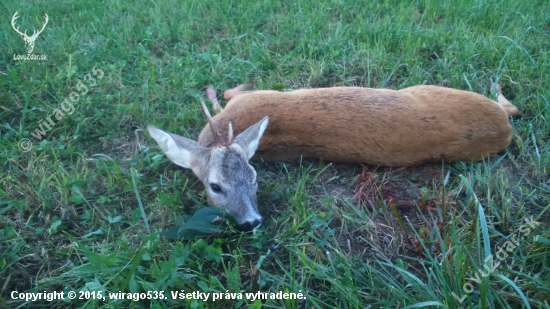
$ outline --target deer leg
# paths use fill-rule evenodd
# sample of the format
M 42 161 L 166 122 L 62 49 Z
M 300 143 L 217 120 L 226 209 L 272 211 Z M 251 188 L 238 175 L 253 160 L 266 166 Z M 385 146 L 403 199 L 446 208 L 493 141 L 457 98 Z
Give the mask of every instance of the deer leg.
M 242 85 L 242 84 L 232 89 L 230 89 L 224 92 L 224 97 L 226 100 L 230 100 L 235 97 L 243 94 L 256 92 L 254 91 L 243 91 L 243 88 L 247 85 Z
M 212 107 L 215 115 L 216 114 L 220 113 L 224 110 L 223 109 L 219 103 L 218 98 L 217 100 L 217 95 L 216 91 L 211 88 L 212 87 L 207 87 L 206 90 L 206 97 L 213 103 Z
M 509 116 L 516 116 L 519 114 L 519 110 L 512 103 L 506 99 L 502 93 L 502 88 L 500 84 L 496 83 L 492 83 L 491 88 L 491 94 L 492 92 L 493 94 L 496 89 L 497 95 L 497 102 L 508 112 Z

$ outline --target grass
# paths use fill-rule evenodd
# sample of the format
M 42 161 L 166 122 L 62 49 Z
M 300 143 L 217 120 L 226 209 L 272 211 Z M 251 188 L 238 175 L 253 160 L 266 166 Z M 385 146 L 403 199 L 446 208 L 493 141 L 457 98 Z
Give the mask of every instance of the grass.
M 0 18 L 7 22 L 17 10 L 20 30 L 40 27 L 46 12 L 50 22 L 37 39 L 33 54 L 47 56 L 47 61 L 18 61 L 12 56 L 27 53 L 22 38 L 5 22 L 0 37 L 0 204 L 0 307 L 201 308 L 505 308 L 550 308 L 550 241 L 549 224 L 550 192 L 550 3 L 546 1 L 491 0 L 481 1 L 256 1 L 115 1 L 92 3 L 80 1 L 48 2 L 1 2 Z M 243 235 L 230 223 L 224 232 L 193 240 L 174 241 L 163 236 L 163 232 L 181 224 L 206 203 L 203 187 L 193 174 L 170 163 L 143 130 L 148 123 L 194 139 L 205 124 L 198 102 L 209 84 L 220 91 L 248 82 L 258 89 L 290 89 L 341 86 L 401 88 L 449 81 L 452 87 L 486 94 L 489 78 L 500 79 L 505 95 L 521 110 L 521 116 L 510 120 L 514 128 L 512 143 L 505 151 L 485 162 L 432 165 L 400 169 L 340 165 L 327 162 L 253 163 L 258 172 L 260 212 L 268 219 L 266 230 Z M 75 291 L 84 299 L 28 302 L 12 298 L 11 292 Z M 226 293 L 257 293 L 303 293 L 308 299 L 242 299 Z M 117 292 L 164 293 L 140 301 L 92 298 Z M 197 292 L 222 294 L 219 300 L 172 299 L 171 292 Z M 22 152 L 20 140 L 29 139 L 32 150 Z M 55 118 L 55 109 L 66 108 L 63 118 Z M 39 139 L 35 130 L 51 126 Z M 541 224 L 530 227 L 525 220 L 531 218 Z M 497 251 L 503 247 L 510 249 L 505 256 Z

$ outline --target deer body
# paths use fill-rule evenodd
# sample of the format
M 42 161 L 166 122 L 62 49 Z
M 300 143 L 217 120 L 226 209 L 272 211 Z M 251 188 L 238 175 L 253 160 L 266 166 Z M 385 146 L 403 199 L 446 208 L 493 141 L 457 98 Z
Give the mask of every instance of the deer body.
M 230 100 L 224 110 L 220 108 L 214 91 L 207 88 L 207 95 L 214 103 L 214 110 L 221 111 L 213 119 L 203 103 L 202 105 L 210 124 L 202 130 L 198 142 L 149 126 L 148 131 L 164 152 L 175 164 L 191 169 L 205 185 L 209 204 L 225 209 L 234 215 L 242 229 L 250 230 L 260 224 L 263 220 L 257 209 L 256 193 L 258 188 L 255 169 L 247 162 L 254 156 L 267 161 L 290 161 L 300 157 L 317 158 L 337 162 L 392 166 L 403 166 L 434 162 L 444 162 L 482 160 L 500 151 L 510 144 L 512 130 L 507 118 L 518 113 L 518 109 L 503 97 L 498 86 L 498 103 L 476 93 L 434 86 L 416 86 L 397 91 L 386 89 L 375 89 L 351 87 L 300 90 L 288 93 L 268 91 L 241 92 L 239 87 L 225 92 L 225 97 Z
M 255 157 L 268 161 L 290 161 L 300 157 L 317 158 L 335 162 L 393 166 L 408 166 L 430 162 L 477 161 L 495 154 L 509 145 L 512 131 L 509 122 L 509 113 L 502 105 L 479 94 L 470 92 L 435 86 L 417 86 L 399 90 L 341 87 L 300 90 L 292 92 L 258 91 L 235 96 L 227 104 L 223 111 L 214 117 L 223 137 L 231 121 L 234 131 L 238 134 L 264 117 L 269 115 L 269 125 L 263 136 Z M 212 133 L 208 126 L 201 132 L 198 143 L 207 147 L 212 144 Z

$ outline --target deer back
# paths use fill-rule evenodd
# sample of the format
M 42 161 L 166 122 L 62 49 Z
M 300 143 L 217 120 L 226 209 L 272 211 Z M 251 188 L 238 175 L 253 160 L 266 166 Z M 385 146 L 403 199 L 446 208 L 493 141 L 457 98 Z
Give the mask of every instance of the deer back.
M 511 137 L 511 127 L 508 121 L 508 114 L 500 104 L 476 93 L 435 86 L 416 86 L 397 91 L 393 90 L 350 87 L 340 87 L 300 90 L 292 92 L 258 91 L 236 96 L 229 101 L 225 109 L 213 118 L 224 137 L 230 121 L 236 135 L 268 115 L 270 121 L 254 158 L 261 158 L 266 161 L 290 161 L 301 157 L 318 158 L 334 162 L 355 163 L 390 166 L 403 166 L 420 164 L 428 162 L 444 162 L 478 160 L 493 155 L 509 145 Z M 211 131 L 207 125 L 201 132 L 198 143 L 207 147 L 215 143 Z

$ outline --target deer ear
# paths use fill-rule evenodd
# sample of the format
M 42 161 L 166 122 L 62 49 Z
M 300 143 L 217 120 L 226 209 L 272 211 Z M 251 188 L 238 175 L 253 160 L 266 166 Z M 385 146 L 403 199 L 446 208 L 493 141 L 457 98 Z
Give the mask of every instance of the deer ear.
M 164 131 L 154 126 L 150 125 L 147 128 L 150 135 L 157 143 L 166 156 L 174 163 L 185 168 L 191 168 L 192 162 L 195 155 L 202 151 L 205 148 L 192 140 L 173 134 Z
M 260 140 L 268 124 L 268 115 L 260 121 L 247 129 L 241 133 L 235 138 L 235 142 L 242 148 L 249 159 L 253 157 L 259 145 Z

